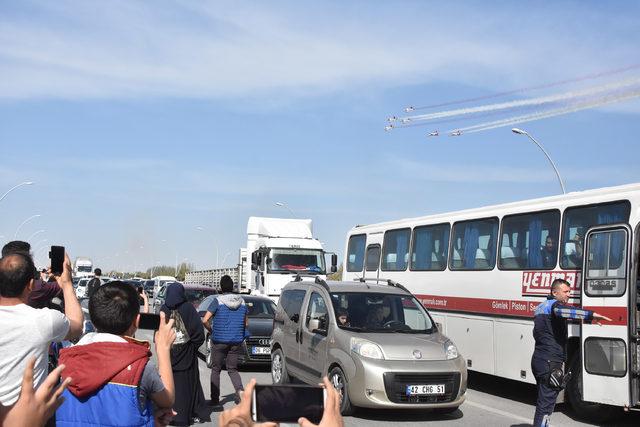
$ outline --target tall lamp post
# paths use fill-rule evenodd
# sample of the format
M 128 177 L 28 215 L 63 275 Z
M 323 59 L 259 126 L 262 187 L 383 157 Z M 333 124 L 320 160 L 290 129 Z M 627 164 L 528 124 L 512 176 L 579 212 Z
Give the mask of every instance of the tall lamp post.
M 216 269 L 219 268 L 219 247 L 215 242 L 213 243 L 216 249 Z M 206 232 L 206 230 L 204 227 L 200 226 L 196 226 L 195 229 L 202 232 Z
M 275 202 L 274 205 L 280 207 L 282 207 L 288 210 L 293 217 L 295 217 L 296 216 L 293 211 L 289 208 L 287 204 L 283 202 Z
M 553 168 L 555 172 L 563 193 L 566 194 L 565 187 L 563 181 L 557 168 L 555 164 L 547 152 L 537 140 L 527 132 L 518 128 L 512 128 L 512 132 L 519 135 L 524 135 L 528 137 L 533 143 L 537 145 L 544 154 Z
M 17 239 L 17 236 L 21 228 L 28 222 L 33 219 L 37 218 L 41 216 L 40 214 L 36 214 L 26 219 L 19 225 L 14 234 L 14 240 Z
M 28 185 L 32 185 L 35 183 L 31 181 L 26 181 L 19 184 L 18 184 L 11 188 L 7 191 L 1 196 L 0 197 L 0 201 L 2 201 L 9 193 L 18 188 L 22 186 Z

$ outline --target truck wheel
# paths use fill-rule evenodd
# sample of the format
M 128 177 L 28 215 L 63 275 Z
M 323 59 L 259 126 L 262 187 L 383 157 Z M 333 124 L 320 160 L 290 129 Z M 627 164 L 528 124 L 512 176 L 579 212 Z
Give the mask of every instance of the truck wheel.
M 271 360 L 271 366 L 272 382 L 275 384 L 286 384 L 290 382 L 290 379 L 287 370 L 284 356 L 282 350 L 279 348 L 272 353 Z
M 329 374 L 329 380 L 333 385 L 336 389 L 340 395 L 341 399 L 341 403 L 340 407 L 342 415 L 352 415 L 355 409 L 352 405 L 349 398 L 348 391 L 348 385 L 346 377 L 343 372 L 339 367 L 334 367 Z
M 576 415 L 580 418 L 599 423 L 606 421 L 610 421 L 618 415 L 619 411 L 615 407 L 603 404 L 589 402 L 582 400 L 582 366 L 580 353 L 576 352 L 569 365 L 572 375 L 568 383 L 565 391 L 570 404 Z

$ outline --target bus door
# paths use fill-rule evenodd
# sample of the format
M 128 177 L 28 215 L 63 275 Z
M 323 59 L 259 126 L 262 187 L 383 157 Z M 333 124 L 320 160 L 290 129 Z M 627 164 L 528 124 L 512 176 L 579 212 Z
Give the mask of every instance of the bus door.
M 382 242 L 384 234 L 383 232 L 376 232 L 368 234 L 367 245 L 365 256 L 364 277 L 369 278 L 379 278 L 380 264 L 382 248 Z
M 635 311 L 635 306 L 630 306 L 630 294 L 635 294 L 630 290 L 631 244 L 631 230 L 627 224 L 610 225 L 590 228 L 585 237 L 586 246 L 583 264 L 581 295 L 583 307 L 610 318 L 611 322 L 604 321 L 600 327 L 595 321 L 590 324 L 583 323 L 581 327 L 582 396 L 585 401 L 621 406 L 630 405 L 630 378 L 634 375 L 630 369 L 631 352 L 629 327 L 630 317 Z

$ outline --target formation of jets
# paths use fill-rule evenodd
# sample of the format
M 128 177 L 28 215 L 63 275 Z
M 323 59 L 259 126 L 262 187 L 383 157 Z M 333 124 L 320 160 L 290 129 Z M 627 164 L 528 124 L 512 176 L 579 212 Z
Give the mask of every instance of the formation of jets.
M 451 132 L 450 131 L 449 136 L 461 136 L 463 132 L 460 130 L 455 130 Z M 428 133 L 426 137 L 437 137 L 439 136 L 439 132 L 438 130 L 434 130 L 434 131 Z M 389 124 L 384 127 L 384 130 L 387 131 L 394 129 L 394 125 L 393 124 Z M 401 119 L 402 123 L 405 123 L 411 120 L 407 119 Z

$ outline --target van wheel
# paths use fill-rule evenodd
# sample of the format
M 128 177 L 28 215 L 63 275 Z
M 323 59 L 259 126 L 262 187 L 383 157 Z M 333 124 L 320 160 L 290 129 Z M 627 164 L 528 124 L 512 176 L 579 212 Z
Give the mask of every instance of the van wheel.
M 329 379 L 340 395 L 341 401 L 340 407 L 342 415 L 352 415 L 355 409 L 352 405 L 349 398 L 348 391 L 348 386 L 346 378 L 342 370 L 338 367 L 334 367 L 329 374 Z
M 271 360 L 271 366 L 272 382 L 275 384 L 286 384 L 290 382 L 290 379 L 287 370 L 284 356 L 282 350 L 279 348 L 272 353 Z
M 616 408 L 612 406 L 584 401 L 582 398 L 582 366 L 580 353 L 576 352 L 569 366 L 572 374 L 565 390 L 570 404 L 576 415 L 580 418 L 599 423 L 605 421 L 609 421 L 621 413 Z
M 213 360 L 212 347 L 211 340 L 207 335 L 206 342 L 206 355 L 205 359 L 206 363 L 206 365 L 210 370 L 213 366 Z

